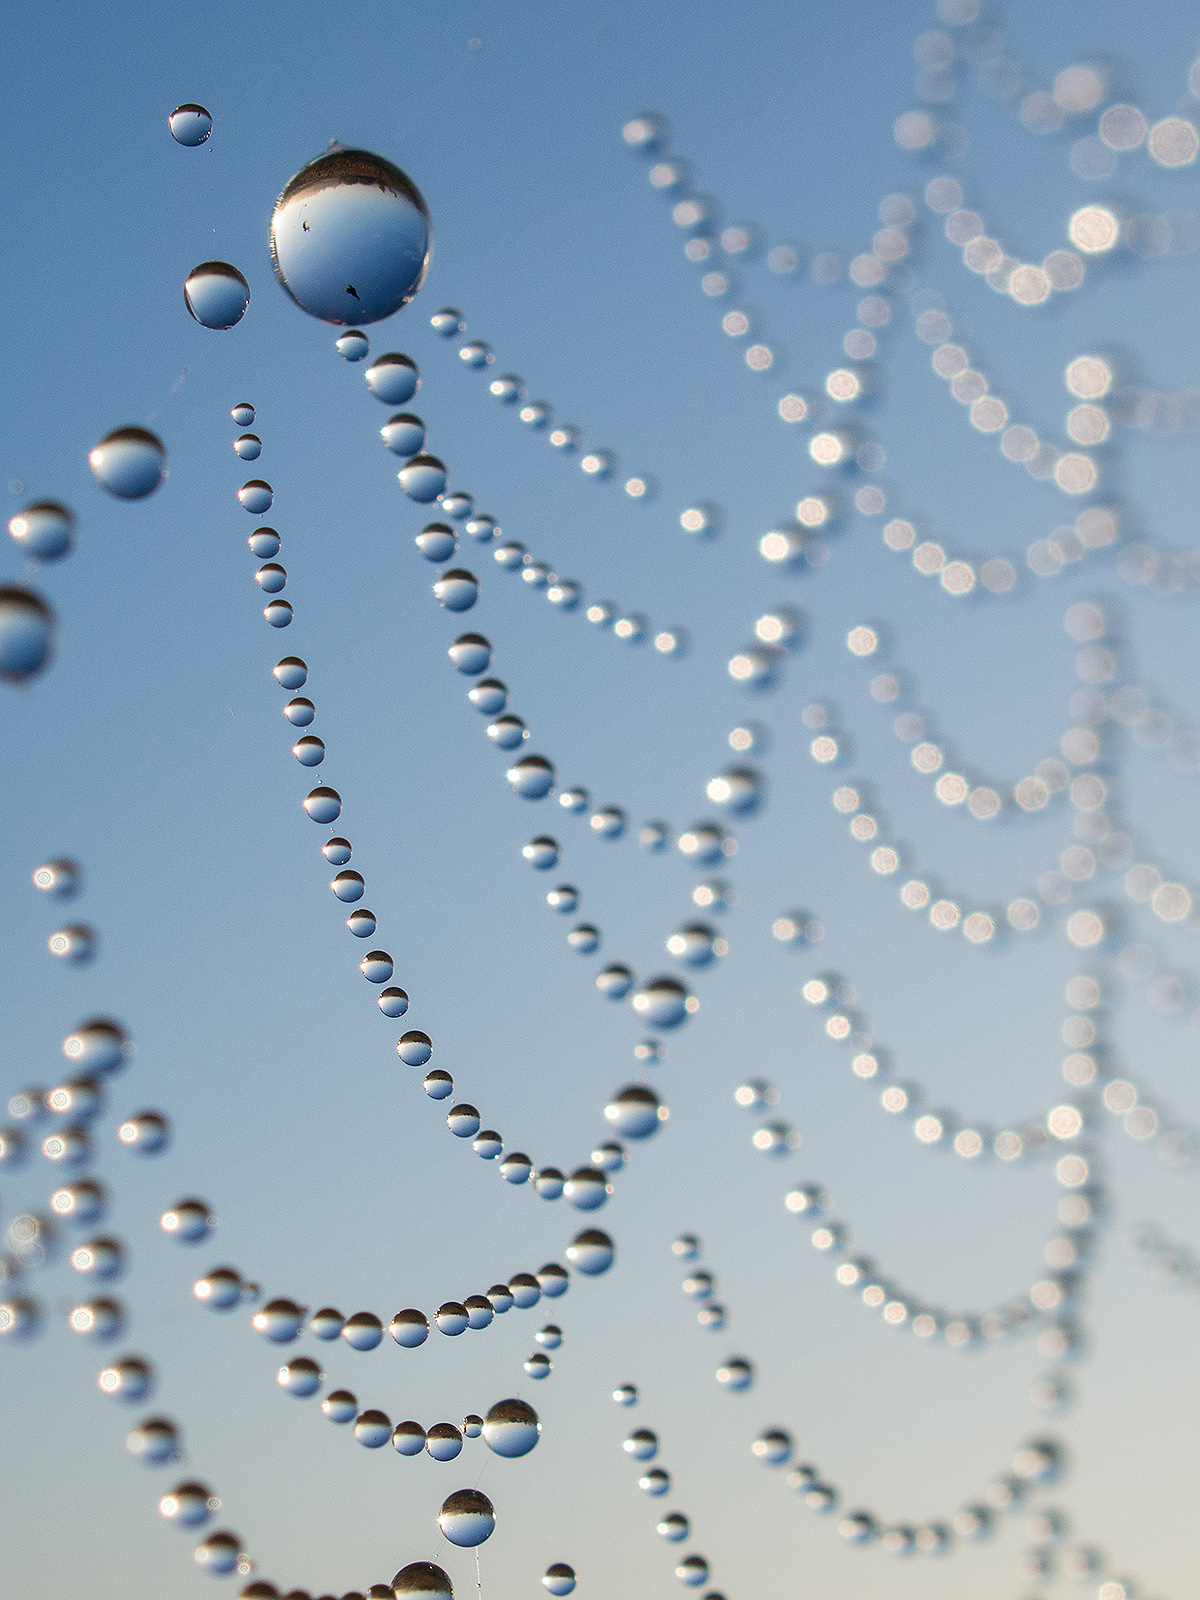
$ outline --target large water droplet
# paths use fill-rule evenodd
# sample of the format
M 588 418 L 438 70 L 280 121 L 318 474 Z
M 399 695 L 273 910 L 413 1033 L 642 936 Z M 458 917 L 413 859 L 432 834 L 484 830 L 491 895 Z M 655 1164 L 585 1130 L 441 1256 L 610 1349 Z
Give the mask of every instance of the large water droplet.
M 609 1235 L 598 1229 L 585 1229 L 575 1236 L 566 1251 L 567 1260 L 580 1272 L 589 1276 L 601 1275 L 610 1268 L 615 1258 L 615 1246 Z
M 448 653 L 452 663 L 458 671 L 468 676 L 476 676 L 484 671 L 491 661 L 492 653 L 490 643 L 481 635 L 470 633 L 460 636 L 450 647 Z M 487 710 L 482 704 L 478 709 Z
M 415 539 L 415 543 L 421 555 L 431 562 L 440 563 L 449 559 L 457 552 L 457 539 L 452 529 L 445 523 L 431 523 Z
M 535 800 L 545 797 L 553 787 L 555 771 L 552 763 L 540 755 L 531 755 L 523 758 L 507 770 L 506 779 L 517 794 L 524 798 Z
M 528 1454 L 537 1444 L 541 1429 L 540 1421 L 532 1407 L 520 1399 L 512 1398 L 498 1402 L 489 1409 L 484 1422 L 483 1435 L 485 1442 L 495 1454 L 508 1458 L 516 1458 Z
M 184 291 L 187 308 L 195 320 L 207 328 L 221 330 L 232 328 L 241 320 L 250 302 L 249 286 L 240 271 L 229 263 L 209 260 L 195 267 L 185 280 Z
M 473 607 L 478 597 L 479 583 L 475 575 L 464 569 L 453 569 L 443 574 L 433 586 L 433 591 L 440 604 L 451 612 L 461 612 Z
M 423 282 L 431 252 L 432 235 L 428 210 L 422 196 L 406 174 L 388 160 L 365 150 L 336 148 L 310 162 L 291 179 L 278 199 L 271 219 L 270 246 L 276 277 L 295 302 L 304 310 L 326 322 L 352 326 L 373 323 L 396 312 L 413 298 Z
M 176 142 L 185 147 L 197 147 L 208 140 L 213 126 L 213 120 L 208 110 L 198 103 L 183 103 L 168 116 L 169 131 Z
M 25 682 L 41 671 L 47 664 L 52 654 L 55 622 L 54 615 L 48 605 L 33 591 L 20 586 L 0 586 L 0 679 L 12 683 Z
M 40 562 L 57 561 L 67 554 L 73 546 L 75 521 L 73 514 L 68 508 L 55 501 L 37 501 L 28 505 L 8 522 L 8 530 L 13 540 L 27 555 Z
M 369 389 L 381 402 L 394 405 L 403 405 L 416 393 L 420 386 L 419 369 L 409 356 L 401 353 L 389 352 L 381 355 L 365 370 L 364 377 Z
M 130 500 L 144 498 L 158 488 L 166 469 L 166 451 L 155 434 L 139 426 L 129 426 L 112 430 L 89 453 L 89 465 L 97 481 L 116 497 Z
M 658 1098 L 650 1088 L 642 1083 L 627 1086 L 617 1093 L 605 1107 L 605 1118 L 614 1130 L 625 1137 L 635 1139 L 646 1138 L 657 1130 L 665 1116 L 665 1108 L 661 1107 Z

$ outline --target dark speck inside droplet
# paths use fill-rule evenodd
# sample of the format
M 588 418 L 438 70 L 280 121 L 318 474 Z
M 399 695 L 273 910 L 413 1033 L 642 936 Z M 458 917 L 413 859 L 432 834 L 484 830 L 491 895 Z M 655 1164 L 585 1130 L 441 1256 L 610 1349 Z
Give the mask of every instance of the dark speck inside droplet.
M 353 285 L 347 285 L 347 292 L 357 299 L 359 298 L 358 294 Z

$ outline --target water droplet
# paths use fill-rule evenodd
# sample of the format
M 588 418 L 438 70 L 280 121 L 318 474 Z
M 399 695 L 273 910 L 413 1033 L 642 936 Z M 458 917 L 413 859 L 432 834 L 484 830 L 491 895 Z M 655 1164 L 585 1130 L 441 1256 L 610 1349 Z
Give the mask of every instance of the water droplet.
M 82 870 L 76 862 L 65 858 L 58 858 L 39 865 L 31 874 L 34 887 L 56 899 L 69 899 L 77 893 L 82 883 Z
M 642 1139 L 656 1132 L 665 1116 L 665 1110 L 652 1090 L 644 1084 L 628 1085 L 617 1093 L 604 1108 L 605 1119 L 615 1131 L 627 1138 Z
M 449 1337 L 456 1337 L 465 1332 L 469 1324 L 469 1313 L 462 1303 L 450 1301 L 440 1306 L 436 1312 L 434 1319 L 439 1332 Z
M 300 1357 L 281 1366 L 277 1372 L 277 1383 L 296 1398 L 307 1398 L 317 1392 L 323 1381 L 323 1374 L 318 1364 L 309 1358 Z
M 669 977 L 658 977 L 641 986 L 633 997 L 632 1004 L 639 1016 L 649 1025 L 656 1028 L 672 1028 L 678 1026 L 689 1013 L 691 998 L 685 986 L 677 980 Z
M 207 1205 L 203 1201 L 188 1198 L 178 1202 L 160 1216 L 160 1228 L 178 1242 L 189 1244 L 200 1242 L 210 1234 L 214 1225 L 214 1220 Z
M 352 329 L 335 339 L 335 349 L 343 359 L 353 363 L 364 359 L 369 351 L 369 342 L 366 335 L 357 329 Z
M 344 1319 L 339 1311 L 331 1307 L 324 1307 L 313 1313 L 308 1322 L 309 1331 L 318 1339 L 328 1342 L 338 1337 L 344 1325 Z
M 408 1008 L 409 998 L 405 990 L 398 987 L 389 987 L 381 992 L 378 998 L 378 1007 L 385 1016 L 394 1017 L 404 1015 Z
M 414 1348 L 425 1342 L 430 1332 L 428 1319 L 418 1309 L 410 1308 L 399 1312 L 390 1321 L 388 1331 L 394 1341 L 399 1345 L 406 1348 Z
M 793 1446 L 791 1436 L 783 1429 L 768 1429 L 760 1433 L 753 1442 L 751 1448 L 755 1457 L 766 1465 L 779 1466 L 786 1464 L 791 1457 Z
M 651 1429 L 638 1429 L 631 1433 L 623 1443 L 623 1450 L 634 1459 L 641 1461 L 654 1459 L 658 1449 L 658 1437 Z
M 364 378 L 371 393 L 384 404 L 404 405 L 419 389 L 421 381 L 418 366 L 405 354 L 390 352 L 379 356 L 364 372 Z
M 376 1348 L 382 1340 L 382 1322 L 373 1313 L 362 1311 L 352 1315 L 348 1318 L 340 1331 L 342 1337 L 350 1347 L 358 1351 L 368 1351 Z
M 451 1075 L 442 1069 L 434 1069 L 423 1079 L 423 1088 L 428 1096 L 436 1100 L 441 1100 L 450 1096 L 453 1092 L 453 1079 Z
M 118 498 L 131 500 L 144 498 L 158 488 L 166 469 L 166 451 L 155 434 L 140 426 L 127 426 L 110 431 L 89 453 L 89 467 L 100 485 Z
M 623 1384 L 613 1391 L 613 1400 L 622 1407 L 628 1407 L 637 1403 L 639 1397 L 637 1386 L 632 1384 Z
M 209 1504 L 212 1492 L 206 1485 L 194 1482 L 185 1482 L 177 1485 L 159 1501 L 159 1513 L 167 1520 L 178 1526 L 187 1527 L 199 1526 L 206 1522 L 211 1514 Z
M 510 750 L 518 747 L 528 735 L 523 720 L 516 715 L 508 714 L 498 718 L 487 726 L 486 732 L 489 739 L 501 749 Z
M 398 472 L 398 480 L 406 495 L 419 503 L 427 503 L 437 499 L 446 490 L 447 472 L 444 464 L 436 457 L 425 454 L 417 454 Z
M 433 586 L 433 592 L 441 605 L 451 612 L 461 612 L 473 607 L 478 597 L 479 589 L 478 579 L 466 569 L 451 569 L 443 574 Z
M 574 1570 L 566 1563 L 556 1563 L 548 1567 L 542 1579 L 542 1584 L 552 1596 L 560 1597 L 568 1595 L 574 1590 L 576 1582 Z
M 30 503 L 9 521 L 8 530 L 13 540 L 24 553 L 39 562 L 52 562 L 60 559 L 70 552 L 74 543 L 75 520 L 72 512 L 58 502 L 46 500 Z
M 538 1271 L 536 1277 L 543 1295 L 548 1298 L 557 1298 L 566 1293 L 570 1283 L 568 1271 L 557 1263 L 545 1263 Z
M 510 1398 L 496 1403 L 488 1410 L 483 1427 L 484 1441 L 495 1454 L 506 1458 L 517 1458 L 527 1455 L 537 1444 L 541 1429 L 541 1424 L 533 1408 L 520 1399 Z
M 386 951 L 370 951 L 360 964 L 360 970 L 369 983 L 384 983 L 393 975 L 394 967 L 392 959 Z
M 444 1501 L 438 1516 L 438 1524 L 447 1540 L 457 1546 L 469 1548 L 476 1547 L 490 1537 L 495 1527 L 495 1514 L 491 1501 L 477 1490 L 464 1489 L 450 1496 Z
M 74 1064 L 89 1072 L 107 1073 L 115 1071 L 125 1064 L 129 1047 L 128 1037 L 120 1025 L 108 1019 L 94 1018 L 84 1023 L 64 1039 L 62 1047 L 64 1055 Z
M 478 542 L 485 544 L 490 542 L 500 531 L 494 518 L 486 514 L 476 514 L 467 518 L 464 523 L 464 528 L 467 533 Z
M 599 947 L 601 942 L 601 932 L 591 924 L 578 924 L 567 936 L 570 947 L 583 956 L 593 954 Z
M 352 868 L 337 874 L 331 882 L 330 887 L 336 898 L 345 903 L 352 903 L 361 898 L 365 890 L 365 884 L 361 875 Z
M 273 492 L 271 486 L 264 480 L 253 479 L 248 481 L 237 491 L 237 496 L 244 509 L 255 515 L 263 515 L 270 507 L 273 500 Z
M 474 507 L 474 497 L 465 491 L 458 490 L 442 495 L 442 509 L 449 516 L 455 520 L 463 521 L 471 513 Z
M 411 458 L 421 451 L 427 437 L 423 420 L 412 413 L 400 412 L 392 416 L 379 431 L 385 445 L 393 454 L 403 458 Z
M 289 626 L 293 617 L 293 610 L 289 602 L 281 599 L 271 600 L 264 608 L 263 615 L 268 624 L 276 628 L 281 628 Z
M 233 448 L 241 460 L 255 460 L 260 456 L 262 448 L 261 439 L 253 433 L 246 433 L 241 435 L 234 441 Z
M 244 315 L 250 301 L 249 285 L 240 271 L 229 263 L 218 261 L 206 261 L 194 268 L 185 281 L 184 290 L 186 307 L 197 322 L 209 329 L 226 330 L 236 325 Z
M 681 1542 L 688 1537 L 690 1530 L 689 1519 L 681 1512 L 671 1512 L 662 1517 L 657 1526 L 657 1530 L 662 1537 L 670 1542 Z
M 478 1132 L 481 1124 L 480 1116 L 476 1108 L 464 1102 L 452 1108 L 447 1117 L 447 1126 L 456 1137 L 471 1138 Z
M 168 116 L 169 131 L 176 142 L 185 147 L 196 147 L 208 141 L 214 121 L 206 108 L 196 103 L 183 103 Z
M 713 928 L 703 923 L 692 923 L 684 926 L 667 938 L 666 945 L 669 954 L 691 967 L 705 967 L 714 960 L 717 935 Z
M 268 1302 L 251 1318 L 254 1329 L 270 1341 L 276 1343 L 292 1342 L 297 1336 L 304 1321 L 304 1309 L 287 1298 L 279 1298 Z
M 400 1570 L 393 1578 L 391 1588 L 396 1600 L 453 1600 L 453 1589 L 449 1578 L 442 1568 L 430 1562 L 414 1562 Z
M 145 1420 L 127 1435 L 126 1448 L 132 1455 L 148 1464 L 155 1465 L 171 1460 L 177 1455 L 179 1446 L 178 1434 L 175 1426 L 169 1419 L 152 1417 Z
M 523 1364 L 525 1372 L 532 1379 L 541 1379 L 549 1376 L 552 1369 L 552 1362 L 549 1356 L 541 1352 L 535 1352 Z
M 341 810 L 341 801 L 337 791 L 325 786 L 320 786 L 312 790 L 303 802 L 304 808 L 311 819 L 320 824 L 328 824 L 337 819 Z
M 149 1364 L 137 1357 L 123 1357 L 107 1366 L 99 1373 L 97 1382 L 101 1392 L 114 1398 L 133 1403 L 142 1400 L 150 1393 L 153 1383 L 153 1375 Z
M 273 670 L 273 675 L 282 688 L 292 690 L 302 687 L 307 679 L 307 666 L 301 658 L 290 656 L 282 659 Z
M 452 338 L 465 330 L 466 324 L 458 310 L 452 307 L 444 307 L 437 312 L 430 318 L 430 325 L 441 337 Z
M 86 924 L 73 924 L 57 930 L 50 935 L 47 944 L 50 953 L 59 959 L 67 961 L 74 965 L 82 965 L 94 958 L 97 942 L 95 931 Z
M 533 429 L 538 430 L 544 429 L 548 424 L 553 414 L 552 409 L 547 402 L 533 401 L 522 406 L 518 414 L 522 422 Z
M 240 427 L 248 427 L 252 425 L 255 419 L 255 407 L 248 402 L 241 402 L 233 406 L 230 413 L 232 420 Z
M 537 1342 L 548 1349 L 556 1349 L 562 1345 L 562 1330 L 556 1325 L 547 1323 L 535 1336 Z
M 322 847 L 322 854 L 332 865 L 342 866 L 352 858 L 352 848 L 347 840 L 336 836 L 327 840 Z
M 614 1000 L 624 999 L 635 983 L 634 975 L 629 968 L 621 964 L 613 964 L 603 969 L 596 977 L 596 987 L 604 997 Z
M 524 381 L 515 374 L 502 374 L 490 382 L 489 389 L 490 394 L 503 404 L 514 404 L 525 395 Z
M 506 773 L 506 778 L 515 793 L 526 799 L 539 800 L 549 793 L 554 784 L 555 770 L 551 761 L 539 755 L 529 755 L 515 763 Z
M 669 1474 L 663 1468 L 652 1468 L 639 1478 L 639 1487 L 647 1494 L 653 1497 L 660 1497 L 669 1491 L 671 1481 Z
M 255 580 L 264 592 L 271 594 L 281 591 L 286 585 L 287 574 L 285 568 L 277 563 L 267 563 L 255 571 Z
M 271 558 L 279 552 L 281 542 L 277 531 L 272 528 L 264 526 L 256 530 L 248 536 L 247 543 L 251 551 L 257 558 L 264 559 Z
M 426 1435 L 424 1429 L 419 1423 L 410 1420 L 398 1423 L 393 1430 L 391 1440 L 393 1448 L 401 1455 L 410 1456 L 419 1454 L 425 1446 Z
M 744 1391 L 752 1385 L 754 1377 L 753 1366 L 747 1359 L 734 1357 L 717 1369 L 716 1377 L 720 1386 L 735 1392 Z
M 384 1412 L 374 1409 L 368 1409 L 360 1413 L 353 1425 L 353 1434 L 357 1442 L 369 1449 L 379 1449 L 391 1439 L 392 1425 L 390 1418 Z
M 588 1276 L 600 1275 L 610 1268 L 615 1258 L 615 1247 L 611 1238 L 603 1231 L 596 1229 L 586 1229 L 577 1234 L 566 1250 L 567 1259 L 578 1271 Z
M 330 1393 L 321 1403 L 321 1410 L 328 1419 L 338 1425 L 343 1425 L 354 1420 L 358 1413 L 357 1399 L 351 1392 L 344 1390 L 337 1390 Z
M 426 204 L 412 181 L 394 164 L 368 151 L 341 148 L 329 151 L 301 169 L 288 183 L 275 205 L 270 228 L 270 247 L 275 273 L 282 286 L 302 309 L 326 322 L 352 326 L 373 323 L 397 311 L 414 297 L 423 282 L 431 251 L 431 226 Z
M 548 870 L 557 864 L 560 858 L 560 848 L 557 841 L 548 836 L 539 836 L 527 842 L 522 848 L 522 857 L 537 870 Z
M 610 1192 L 606 1174 L 596 1167 L 581 1167 L 574 1171 L 564 1185 L 564 1196 L 576 1209 L 591 1211 L 604 1205 Z
M 428 1035 L 418 1030 L 414 1030 L 404 1034 L 397 1045 L 397 1054 L 406 1065 L 413 1066 L 423 1065 L 431 1058 L 432 1046 Z
M 432 1425 L 427 1433 L 424 1446 L 427 1453 L 436 1461 L 448 1461 L 454 1459 L 461 1453 L 463 1441 L 460 1429 L 452 1423 L 444 1422 Z
M 484 671 L 491 662 L 492 652 L 490 642 L 480 635 L 469 633 L 459 637 L 450 647 L 448 653 L 453 664 L 457 670 L 468 676 L 476 676 Z
M 146 1110 L 128 1119 L 118 1127 L 117 1136 L 121 1143 L 141 1155 L 154 1155 L 165 1149 L 169 1141 L 170 1129 L 167 1119 L 158 1112 Z
M 313 735 L 305 735 L 291 748 L 294 756 L 301 765 L 310 768 L 320 765 L 325 755 L 325 746 L 321 739 Z
M 680 1581 L 691 1587 L 698 1587 L 707 1581 L 709 1573 L 708 1562 L 699 1554 L 693 1554 L 684 1558 L 675 1569 L 675 1574 Z
M 472 340 L 461 346 L 459 350 L 459 358 L 470 368 L 478 370 L 494 362 L 494 355 L 489 344 L 481 340 Z

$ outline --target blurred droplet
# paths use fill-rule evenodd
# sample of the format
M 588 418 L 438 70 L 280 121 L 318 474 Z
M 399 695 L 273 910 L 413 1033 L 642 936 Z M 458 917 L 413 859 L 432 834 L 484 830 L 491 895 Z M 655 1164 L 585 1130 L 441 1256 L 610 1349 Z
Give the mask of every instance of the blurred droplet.
M 52 562 L 63 558 L 73 548 L 75 533 L 75 519 L 71 510 L 57 502 L 48 500 L 32 502 L 9 520 L 8 528 L 10 535 L 19 548 L 34 560 L 41 562 Z

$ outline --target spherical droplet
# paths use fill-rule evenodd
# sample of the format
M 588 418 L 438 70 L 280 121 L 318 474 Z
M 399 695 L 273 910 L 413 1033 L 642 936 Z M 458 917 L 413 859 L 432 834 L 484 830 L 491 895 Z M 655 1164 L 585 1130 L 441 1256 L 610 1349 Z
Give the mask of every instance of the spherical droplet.
M 74 543 L 75 517 L 69 509 L 57 502 L 48 500 L 30 503 L 9 520 L 8 529 L 11 537 L 21 550 L 35 560 L 42 562 L 58 561 L 70 551 Z
M 480 1128 L 480 1118 L 478 1110 L 473 1106 L 466 1103 L 462 1103 L 452 1108 L 447 1117 L 447 1127 L 458 1138 L 473 1138 Z
M 292 753 L 301 765 L 310 768 L 319 766 L 325 758 L 326 748 L 322 740 L 314 735 L 304 735 L 292 748 Z
M 158 1511 L 164 1518 L 178 1526 L 187 1527 L 199 1526 L 208 1520 L 211 1513 L 209 1502 L 213 1492 L 204 1484 L 193 1482 L 184 1482 L 177 1485 L 159 1501 Z
M 340 814 L 341 801 L 337 791 L 324 786 L 320 786 L 311 791 L 303 802 L 304 808 L 311 819 L 320 824 L 332 823 Z
M 685 986 L 677 980 L 669 977 L 659 977 L 644 984 L 636 991 L 631 1002 L 638 1015 L 649 1025 L 656 1028 L 672 1028 L 678 1026 L 693 1008 L 690 1004 L 691 998 Z
M 301 658 L 290 656 L 282 659 L 273 670 L 273 675 L 282 688 L 289 690 L 293 690 L 303 686 L 307 679 L 307 666 Z
M 275 273 L 282 286 L 302 309 L 326 322 L 352 326 L 373 323 L 397 311 L 414 297 L 423 282 L 431 251 L 431 227 L 426 203 L 410 179 L 394 164 L 368 151 L 336 148 L 310 162 L 291 179 L 278 199 L 271 219 L 270 246 Z
M 137 1114 L 121 1124 L 118 1129 L 118 1138 L 122 1144 L 140 1154 L 153 1155 L 165 1149 L 169 1141 L 170 1132 L 168 1120 L 158 1112 L 148 1110 Z
M 449 1073 L 441 1069 L 435 1069 L 428 1073 L 423 1081 L 423 1089 L 429 1097 L 437 1100 L 441 1100 L 450 1096 L 453 1092 L 453 1078 Z
M 379 356 L 364 372 L 364 378 L 371 393 L 384 404 L 404 405 L 416 393 L 420 386 L 419 369 L 409 356 L 401 353 L 389 352 Z
M 455 337 L 465 329 L 466 325 L 459 310 L 452 307 L 443 307 L 431 317 L 430 324 L 434 331 L 445 338 Z
M 250 302 L 249 286 L 240 271 L 229 263 L 218 261 L 206 261 L 194 268 L 185 281 L 184 292 L 187 309 L 196 321 L 207 328 L 217 330 L 230 329 L 240 321 Z
M 270 1341 L 276 1343 L 291 1342 L 298 1336 L 304 1320 L 304 1309 L 289 1299 L 277 1298 L 266 1303 L 251 1319 L 253 1328 Z
M 12 683 L 22 683 L 37 675 L 50 661 L 54 642 L 55 618 L 49 606 L 33 591 L 21 586 L 0 586 L 0 679 Z
M 170 1237 L 182 1243 L 197 1243 L 207 1237 L 212 1230 L 214 1221 L 208 1207 L 202 1200 L 184 1198 L 160 1216 L 160 1227 Z
M 361 1311 L 348 1317 L 340 1331 L 341 1336 L 351 1348 L 361 1352 L 371 1350 L 377 1347 L 381 1341 L 383 1332 L 381 1320 L 371 1312 Z
M 637 1403 L 638 1397 L 638 1391 L 636 1386 L 632 1384 L 623 1384 L 613 1391 L 613 1400 L 622 1407 L 628 1407 Z
M 433 592 L 441 605 L 451 612 L 460 612 L 473 608 L 478 597 L 479 583 L 475 575 L 464 569 L 452 569 L 442 575 L 433 587 Z
M 82 1024 L 64 1039 L 62 1049 L 65 1056 L 74 1064 L 89 1072 L 107 1073 L 116 1071 L 125 1063 L 129 1046 L 128 1037 L 120 1025 L 108 1019 L 94 1018 Z
M 31 875 L 34 887 L 56 899 L 69 899 L 78 891 L 82 881 L 82 870 L 79 864 L 67 858 L 56 858 L 37 866 Z
M 538 836 L 525 844 L 522 848 L 523 858 L 537 870 L 547 870 L 556 865 L 560 858 L 560 849 L 557 841 L 547 836 Z
M 587 1276 L 601 1275 L 610 1268 L 615 1258 L 615 1247 L 611 1238 L 599 1229 L 586 1229 L 577 1234 L 565 1252 L 569 1263 L 577 1270 Z
M 336 351 L 345 361 L 356 362 L 365 358 L 369 351 L 369 342 L 366 335 L 357 329 L 352 329 L 340 336 L 335 342 Z
M 623 1442 L 623 1450 L 634 1459 L 641 1461 L 654 1459 L 658 1449 L 658 1437 L 651 1429 L 638 1429 L 631 1433 Z
M 338 1337 L 344 1325 L 344 1319 L 339 1311 L 331 1307 L 324 1307 L 313 1313 L 308 1322 L 309 1331 L 318 1339 L 328 1342 Z
M 537 800 L 546 796 L 554 785 L 555 771 L 553 764 L 542 755 L 530 755 L 523 758 L 507 770 L 506 779 L 517 794 L 526 799 Z
M 233 406 L 230 413 L 232 420 L 240 427 L 249 427 L 255 421 L 255 407 L 248 402 L 241 402 Z
M 492 648 L 489 641 L 479 634 L 467 633 L 455 640 L 448 652 L 452 663 L 458 671 L 468 676 L 476 676 L 483 672 L 492 660 Z
M 245 460 L 255 460 L 260 456 L 262 448 L 261 438 L 252 433 L 244 433 L 234 440 L 233 447 L 239 458 Z M 261 552 L 267 554 L 274 554 L 280 546 L 276 535 L 274 549 Z M 255 553 L 260 553 L 256 548 Z
M 405 1014 L 409 1004 L 409 998 L 406 991 L 398 987 L 389 987 L 381 992 L 378 998 L 378 1007 L 385 1016 L 394 1018 Z
M 277 1383 L 289 1393 L 298 1398 L 311 1397 L 320 1387 L 323 1381 L 323 1374 L 318 1364 L 310 1358 L 299 1357 L 281 1366 L 277 1372 Z
M 144 498 L 157 489 L 165 473 L 167 460 L 165 448 L 155 434 L 140 426 L 127 426 L 110 431 L 89 453 L 88 460 L 92 473 L 101 486 L 118 498 L 129 500 Z
M 337 1390 L 330 1393 L 321 1403 L 322 1413 L 331 1421 L 339 1425 L 343 1425 L 355 1419 L 358 1414 L 357 1398 L 351 1392 L 344 1390 Z
M 145 1420 L 127 1435 L 126 1447 L 130 1453 L 147 1464 L 156 1465 L 172 1459 L 178 1452 L 179 1443 L 177 1428 L 168 1418 L 152 1417 Z
M 413 1307 L 396 1313 L 389 1323 L 388 1330 L 392 1338 L 397 1344 L 407 1348 L 414 1348 L 425 1342 L 428 1337 L 430 1329 L 428 1320 L 422 1312 Z
M 219 1267 L 213 1269 L 195 1282 L 192 1291 L 195 1298 L 211 1309 L 222 1311 L 231 1309 L 240 1301 L 243 1286 L 241 1276 L 234 1268 Z
M 410 459 L 422 450 L 426 437 L 426 429 L 423 420 L 411 413 L 397 412 L 380 428 L 380 435 L 387 449 L 401 458 Z
M 202 105 L 195 103 L 183 103 L 170 113 L 168 120 L 169 131 L 177 143 L 186 147 L 197 147 L 208 140 L 214 123 L 211 114 Z
M 661 1106 L 656 1094 L 646 1084 L 632 1084 L 620 1090 L 605 1107 L 605 1119 L 615 1131 L 628 1138 L 643 1139 L 656 1132 L 665 1117 L 665 1108 Z
M 135 1403 L 145 1398 L 153 1387 L 153 1375 L 149 1364 L 137 1357 L 123 1357 L 105 1367 L 98 1375 L 97 1383 L 102 1393 L 123 1401 Z
M 413 1066 L 423 1065 L 430 1059 L 432 1052 L 432 1044 L 427 1034 L 418 1030 L 412 1030 L 404 1035 L 397 1043 L 397 1054 L 406 1065 Z
M 537 1444 L 541 1429 L 541 1424 L 534 1409 L 521 1399 L 512 1398 L 498 1401 L 489 1410 L 484 1421 L 483 1433 L 484 1441 L 495 1454 L 508 1458 L 521 1457 L 529 1453 Z
M 243 508 L 254 515 L 263 515 L 270 507 L 273 500 L 273 492 L 271 486 L 264 480 L 253 479 L 247 481 L 237 492 L 237 497 Z
M 400 1570 L 393 1578 L 391 1588 L 396 1600 L 453 1600 L 453 1590 L 450 1579 L 441 1567 L 429 1562 L 414 1562 Z
M 448 1461 L 456 1458 L 461 1452 L 463 1444 L 462 1434 L 459 1428 L 452 1423 L 445 1422 L 432 1425 L 427 1432 L 424 1445 L 427 1454 L 436 1461 Z
M 352 1431 L 357 1442 L 369 1449 L 377 1449 L 389 1442 L 392 1432 L 392 1424 L 390 1419 L 384 1412 L 374 1409 L 368 1409 L 359 1414 L 354 1424 Z

